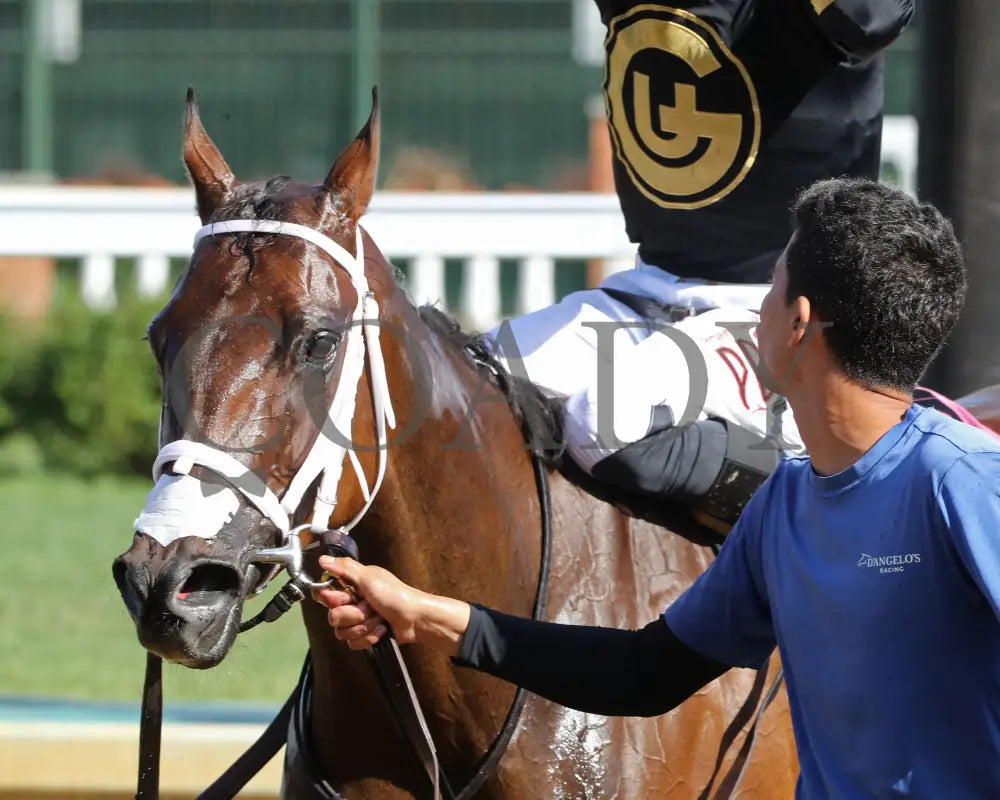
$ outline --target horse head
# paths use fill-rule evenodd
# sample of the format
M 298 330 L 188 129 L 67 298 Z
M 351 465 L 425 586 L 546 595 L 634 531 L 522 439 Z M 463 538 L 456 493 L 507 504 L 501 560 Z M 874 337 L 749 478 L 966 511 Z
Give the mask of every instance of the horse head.
M 378 302 L 396 290 L 384 258 L 368 258 L 369 283 L 361 250 L 378 253 L 357 224 L 374 191 L 379 135 L 377 94 L 368 123 L 337 159 L 325 180 L 318 186 L 285 178 L 240 183 L 201 124 L 193 94 L 189 89 L 183 157 L 195 189 L 201 228 L 188 266 L 167 303 L 149 325 L 148 338 L 161 374 L 163 390 L 159 453 L 154 470 L 155 485 L 136 524 L 132 546 L 114 561 L 113 574 L 143 646 L 163 657 L 196 668 L 212 667 L 224 657 L 236 636 L 245 599 L 264 583 L 270 566 L 260 554 L 297 538 L 292 526 L 312 520 L 314 531 L 341 525 L 356 517 L 370 495 L 365 475 L 381 475 L 378 439 L 392 413 L 372 387 L 373 358 L 381 364 L 377 333 L 361 319 L 378 315 Z M 354 466 L 359 481 L 338 480 Z M 349 448 L 343 437 L 369 446 Z

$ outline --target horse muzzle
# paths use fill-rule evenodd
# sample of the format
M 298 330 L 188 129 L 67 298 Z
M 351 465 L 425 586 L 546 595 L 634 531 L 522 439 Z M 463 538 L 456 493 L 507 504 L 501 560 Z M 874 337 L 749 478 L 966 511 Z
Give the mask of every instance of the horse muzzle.
M 115 559 L 112 567 L 113 575 L 124 602 L 135 624 L 139 641 L 145 648 L 167 660 L 195 668 L 210 668 L 221 661 L 235 638 L 249 577 L 237 558 L 222 552 L 210 542 L 196 537 L 181 538 L 165 548 L 146 534 L 136 533 L 131 548 Z

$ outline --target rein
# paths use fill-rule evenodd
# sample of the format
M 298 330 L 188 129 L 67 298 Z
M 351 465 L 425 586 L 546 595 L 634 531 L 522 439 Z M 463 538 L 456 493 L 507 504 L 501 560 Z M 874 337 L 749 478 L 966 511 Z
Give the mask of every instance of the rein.
M 437 762 L 435 748 L 395 641 L 387 636 L 367 651 L 400 729 L 434 786 L 434 797 L 446 800 L 470 800 L 496 770 L 518 726 L 528 693 L 525 689 L 518 687 L 502 726 L 461 791 L 455 793 Z M 288 745 L 298 750 L 309 780 L 317 794 L 324 800 L 343 800 L 342 796 L 333 788 L 313 747 L 309 733 L 312 683 L 311 661 L 307 655 L 299 683 L 289 700 L 293 705 L 288 733 Z M 545 613 L 551 568 L 551 503 L 548 472 L 541 456 L 533 451 L 532 461 L 539 502 L 541 530 L 541 555 L 532 618 L 539 621 Z M 470 353 L 473 359 L 491 371 L 505 393 L 506 373 L 496 364 L 476 353 Z M 324 534 L 330 555 L 351 555 L 357 560 L 357 553 L 344 552 L 344 544 L 356 547 L 350 538 L 335 540 L 331 548 L 328 534 Z M 215 796 L 205 794 L 197 800 L 215 800 Z
M 438 780 L 433 779 L 429 753 L 433 751 L 434 743 L 426 729 L 417 699 L 407 678 L 404 686 L 403 675 L 395 675 L 395 665 L 403 662 L 394 658 L 399 649 L 393 639 L 385 638 L 367 650 L 381 686 L 393 711 L 401 732 L 434 784 L 434 797 L 444 800 L 471 800 L 496 770 L 519 724 L 528 693 L 524 688 L 518 687 L 500 730 L 479 761 L 472 775 L 458 793 L 452 789 L 447 777 L 434 760 Z M 311 662 L 307 654 L 299 682 L 288 701 L 292 706 L 287 735 L 288 753 L 295 752 L 302 763 L 305 775 L 317 797 L 323 800 L 345 800 L 334 788 L 313 746 L 310 733 L 312 685 L 313 680 Z M 545 610 L 551 567 L 551 505 L 547 470 L 540 456 L 533 453 L 532 457 L 541 517 L 541 556 L 536 593 L 532 611 L 532 619 L 541 619 Z M 220 800 L 234 795 L 228 789 L 238 790 L 241 785 L 227 788 L 227 793 L 200 795 L 196 800 Z M 285 737 L 275 743 L 272 755 L 286 742 Z M 266 763 L 266 759 L 259 762 L 258 770 Z

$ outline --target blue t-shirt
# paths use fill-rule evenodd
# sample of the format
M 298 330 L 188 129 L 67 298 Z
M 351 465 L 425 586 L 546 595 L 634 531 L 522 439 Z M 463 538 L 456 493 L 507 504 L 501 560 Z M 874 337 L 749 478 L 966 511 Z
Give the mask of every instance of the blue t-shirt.
M 818 477 L 807 457 L 787 459 L 752 498 L 714 563 L 664 614 L 670 629 L 691 648 L 728 665 L 759 668 L 777 644 L 782 658 L 801 768 L 797 798 L 1000 798 L 1000 440 L 930 409 L 915 406 L 857 462 L 836 476 Z

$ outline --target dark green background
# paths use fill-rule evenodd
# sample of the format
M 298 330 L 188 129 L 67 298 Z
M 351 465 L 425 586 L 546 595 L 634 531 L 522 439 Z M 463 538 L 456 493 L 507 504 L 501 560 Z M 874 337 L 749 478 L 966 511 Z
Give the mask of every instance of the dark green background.
M 352 14 L 349 0 L 82 0 L 82 56 L 76 63 L 53 67 L 54 169 L 58 178 L 89 176 L 111 164 L 134 165 L 178 184 L 184 180 L 178 155 L 185 88 L 190 84 L 198 91 L 205 123 L 239 176 L 248 178 L 281 173 L 319 179 L 352 134 Z M 561 187 L 560 175 L 587 162 L 586 98 L 600 90 L 601 68 L 580 66 L 572 59 L 571 0 L 382 0 L 377 77 L 383 97 L 383 179 L 401 145 L 430 146 L 464 162 L 476 184 L 489 190 L 520 183 L 542 189 Z M 0 0 L 0 172 L 22 169 L 22 91 L 24 0 Z M 887 70 L 887 113 L 912 113 L 917 39 L 912 29 L 891 50 Z

